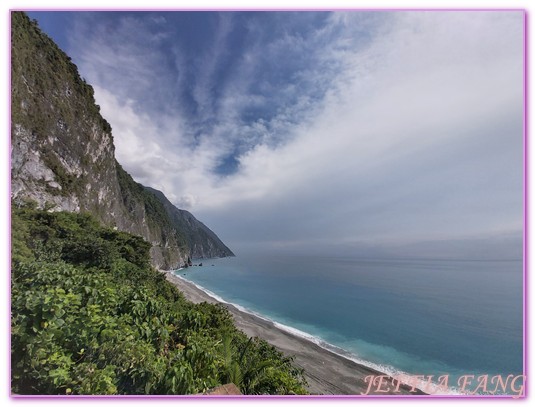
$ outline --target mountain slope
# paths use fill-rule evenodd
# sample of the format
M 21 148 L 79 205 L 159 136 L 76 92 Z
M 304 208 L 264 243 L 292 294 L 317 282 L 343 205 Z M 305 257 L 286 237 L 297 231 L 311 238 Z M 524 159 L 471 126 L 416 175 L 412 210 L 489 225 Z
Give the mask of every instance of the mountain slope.
M 174 227 L 178 230 L 184 231 L 184 237 L 187 244 L 191 251 L 191 258 L 206 258 L 227 257 L 234 256 L 233 252 L 218 238 L 216 234 L 205 225 L 199 221 L 188 211 L 176 208 L 165 196 L 162 192 L 146 186 L 145 189 L 154 195 L 163 205 Z
M 103 224 L 141 236 L 151 244 L 150 255 L 154 266 L 164 269 L 178 268 L 196 254 L 214 252 L 214 241 L 196 235 L 196 229 L 206 237 L 210 235 L 192 223 L 193 230 L 188 229 L 188 223 L 178 224 L 169 217 L 169 211 L 162 202 L 136 182 L 116 161 L 111 126 L 100 114 L 100 107 L 95 104 L 93 88 L 82 79 L 71 59 L 22 12 L 11 12 L 12 61 L 11 76 L 12 96 L 11 153 L 12 163 L 11 196 L 14 203 L 35 202 L 38 207 L 55 211 L 88 212 Z M 195 248 L 189 246 L 187 242 L 195 242 Z M 223 244 L 222 253 L 227 248 Z

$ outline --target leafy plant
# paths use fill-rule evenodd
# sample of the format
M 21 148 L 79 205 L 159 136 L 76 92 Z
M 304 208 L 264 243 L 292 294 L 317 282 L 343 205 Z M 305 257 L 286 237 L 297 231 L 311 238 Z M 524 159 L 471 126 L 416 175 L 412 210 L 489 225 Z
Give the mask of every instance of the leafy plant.
M 302 371 L 292 365 L 292 361 L 263 340 L 248 338 L 234 326 L 230 313 L 223 306 L 204 303 L 192 304 L 158 272 L 151 268 L 149 261 L 149 244 L 139 237 L 102 227 L 88 214 L 50 213 L 22 206 L 18 208 L 12 207 L 12 269 L 11 280 L 12 320 L 11 362 L 12 370 L 12 392 L 18 394 L 200 394 L 213 387 L 233 381 L 246 394 L 299 394 L 305 392 Z

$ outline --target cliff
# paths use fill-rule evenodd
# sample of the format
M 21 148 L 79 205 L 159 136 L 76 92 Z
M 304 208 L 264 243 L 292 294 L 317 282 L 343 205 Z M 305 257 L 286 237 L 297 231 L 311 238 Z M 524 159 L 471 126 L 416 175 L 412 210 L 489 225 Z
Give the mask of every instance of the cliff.
M 231 251 L 205 226 L 188 213 L 178 218 L 172 214 L 182 212 L 171 204 L 161 193 L 155 194 L 134 181 L 116 160 L 111 126 L 101 115 L 94 98 L 93 88 L 81 78 L 70 58 L 22 12 L 12 12 L 11 86 L 12 90 L 11 113 L 11 195 L 13 203 L 35 202 L 39 208 L 55 211 L 85 212 L 91 214 L 103 224 L 141 236 L 152 245 L 150 255 L 154 266 L 163 269 L 173 269 L 185 264 L 190 257 L 210 257 L 232 255 Z
M 162 192 L 149 187 L 145 187 L 146 190 L 154 195 L 163 205 L 172 224 L 176 229 L 184 232 L 184 236 L 187 246 L 190 248 L 191 258 L 210 258 L 234 256 L 233 252 L 218 238 L 216 234 L 205 225 L 199 221 L 189 212 L 185 210 L 179 209 L 172 204 L 165 196 Z

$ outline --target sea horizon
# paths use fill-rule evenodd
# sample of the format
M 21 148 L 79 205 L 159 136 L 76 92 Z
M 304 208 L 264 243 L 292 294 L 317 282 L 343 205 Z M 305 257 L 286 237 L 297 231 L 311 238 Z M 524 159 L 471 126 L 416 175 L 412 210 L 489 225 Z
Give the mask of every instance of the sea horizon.
M 458 381 L 465 375 L 514 376 L 523 374 L 522 289 L 522 273 L 508 273 L 524 266 L 521 259 L 479 260 L 366 258 L 309 256 L 317 265 L 304 264 L 304 257 L 298 255 L 291 261 L 291 255 L 271 251 L 261 259 L 250 253 L 230 258 L 195 260 L 194 264 L 202 263 L 202 267 L 196 266 L 173 271 L 175 275 L 188 281 L 219 302 L 229 304 L 244 312 L 273 323 L 275 327 L 305 339 L 343 357 L 391 376 L 423 375 L 420 388 L 429 380 L 436 384 L 439 375 L 449 375 L 448 394 L 462 394 Z M 479 301 L 473 301 L 473 297 L 455 296 L 447 298 L 447 290 L 438 290 L 443 295 L 425 296 L 425 275 L 433 268 L 446 275 L 453 285 L 465 279 L 465 289 L 475 288 L 474 283 L 486 277 Z M 409 297 L 401 299 L 409 309 L 427 308 L 440 309 L 436 304 L 443 302 L 443 318 L 433 318 L 426 312 L 419 316 L 417 311 L 411 321 L 406 312 L 389 315 L 390 307 L 373 311 L 377 304 L 392 302 L 400 310 L 400 298 L 388 299 L 394 287 L 404 294 L 412 293 Z M 320 289 L 326 294 L 323 300 L 324 315 L 316 309 L 311 309 L 310 298 L 299 298 L 299 290 L 291 292 L 288 287 L 296 287 L 299 279 L 309 293 L 318 294 Z M 452 328 L 452 318 L 460 318 L 462 307 L 450 307 L 451 303 L 471 304 L 470 312 Z M 333 285 L 321 280 L 317 288 L 313 282 L 318 276 L 318 269 L 322 269 L 337 282 Z M 273 292 L 272 299 L 261 293 L 273 288 L 274 280 L 279 280 L 281 291 Z M 365 297 L 364 311 L 346 312 L 361 300 Z M 493 294 L 490 302 L 483 299 L 484 294 L 508 292 L 500 300 Z M 295 273 L 296 262 L 303 268 L 308 268 L 308 280 L 302 272 Z M 420 294 L 408 288 L 418 280 L 422 285 Z M 273 274 L 262 274 L 258 264 L 264 264 L 264 269 L 279 269 Z M 427 341 L 435 331 L 443 333 L 436 342 Z M 486 309 L 492 303 L 502 304 L 502 313 L 497 315 L 498 307 Z M 504 272 L 513 277 L 504 287 Z M 346 274 L 350 268 L 357 269 L 357 277 Z M 347 308 L 345 312 L 339 313 L 333 303 Z M 351 287 L 339 293 L 333 286 Z M 419 352 L 409 345 L 409 341 L 416 341 Z M 288 312 L 281 306 L 281 302 L 288 302 Z M 400 329 L 400 317 L 404 321 L 405 329 Z M 374 279 L 374 272 L 381 273 L 380 278 Z M 500 352 L 503 341 L 510 341 Z M 357 300 L 347 293 L 356 292 Z M 428 331 L 420 327 L 432 324 Z M 473 353 L 471 358 L 466 356 L 466 352 Z M 509 319 L 509 326 L 502 326 Z

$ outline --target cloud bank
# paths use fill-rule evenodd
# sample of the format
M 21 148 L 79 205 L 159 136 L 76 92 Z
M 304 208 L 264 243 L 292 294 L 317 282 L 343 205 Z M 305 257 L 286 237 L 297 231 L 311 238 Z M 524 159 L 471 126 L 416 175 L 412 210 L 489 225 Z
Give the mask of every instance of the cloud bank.
M 357 247 L 409 245 L 421 241 L 444 241 L 512 236 L 517 243 L 523 227 L 523 16 L 522 12 L 407 12 L 267 13 L 75 13 L 71 27 L 70 53 L 89 83 L 94 84 L 97 102 L 113 129 L 119 162 L 141 183 L 160 189 L 178 206 L 189 209 L 232 245 L 262 244 L 277 247 Z

